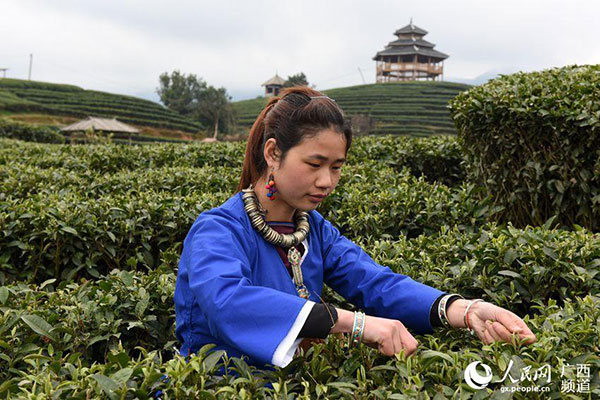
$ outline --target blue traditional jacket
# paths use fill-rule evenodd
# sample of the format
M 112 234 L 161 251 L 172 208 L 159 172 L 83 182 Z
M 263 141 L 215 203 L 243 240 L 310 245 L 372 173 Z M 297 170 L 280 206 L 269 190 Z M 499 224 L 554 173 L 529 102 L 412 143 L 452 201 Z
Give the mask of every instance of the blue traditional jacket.
M 271 364 L 283 367 L 289 364 L 301 339 L 297 337 L 313 305 L 319 302 L 324 283 L 368 315 L 397 319 L 415 333 L 421 334 L 434 332 L 429 320 L 430 310 L 435 300 L 444 292 L 415 281 L 407 276 L 393 272 L 389 267 L 379 265 L 360 247 L 346 238 L 316 210 L 309 211 L 310 232 L 303 244 L 305 248 L 301 263 L 304 282 L 310 293 L 308 300 L 299 297 L 294 284 L 275 247 L 269 243 L 253 228 L 244 208 L 242 193 L 238 192 L 219 207 L 202 212 L 193 224 L 184 241 L 179 267 L 174 298 L 176 314 L 176 335 L 181 344 L 180 353 L 185 356 L 198 350 L 205 344 L 214 343 L 231 357 L 248 356 L 250 364 L 262 367 Z

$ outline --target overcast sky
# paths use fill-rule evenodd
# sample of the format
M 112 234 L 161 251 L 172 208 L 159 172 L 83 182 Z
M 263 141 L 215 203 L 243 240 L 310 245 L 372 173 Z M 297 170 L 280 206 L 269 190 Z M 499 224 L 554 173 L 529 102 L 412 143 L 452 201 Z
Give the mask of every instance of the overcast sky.
M 437 45 L 436 49 L 451 56 L 445 61 L 445 80 L 479 83 L 498 73 L 538 70 L 571 64 L 600 64 L 600 0 L 583 0 L 423 1 L 278 0 L 274 1 L 244 0 L 237 1 L 175 0 L 170 1 L 56 0 L 0 0 L 0 68 L 9 68 L 6 77 L 28 79 L 29 55 L 33 54 L 32 80 L 74 84 L 84 88 L 133 95 L 158 101 L 155 91 L 160 73 L 177 69 L 184 73 L 194 73 L 212 86 L 225 87 L 234 100 L 253 98 L 263 93 L 262 83 L 278 72 L 283 78 L 302 71 L 318 90 L 362 84 L 361 69 L 366 83 L 375 82 L 375 62 L 371 58 L 395 37 L 392 33 L 410 21 L 429 32 L 425 39 Z

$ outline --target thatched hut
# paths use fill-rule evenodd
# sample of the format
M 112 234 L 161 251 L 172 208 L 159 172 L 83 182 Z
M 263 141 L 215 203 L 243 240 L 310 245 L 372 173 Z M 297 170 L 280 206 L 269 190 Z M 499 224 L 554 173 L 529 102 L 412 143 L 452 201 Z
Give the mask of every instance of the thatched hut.
M 61 131 L 70 133 L 75 132 L 85 132 L 89 131 L 111 133 L 122 133 L 135 134 L 141 132 L 137 129 L 115 119 L 117 118 L 110 119 L 91 117 L 77 122 L 62 128 Z

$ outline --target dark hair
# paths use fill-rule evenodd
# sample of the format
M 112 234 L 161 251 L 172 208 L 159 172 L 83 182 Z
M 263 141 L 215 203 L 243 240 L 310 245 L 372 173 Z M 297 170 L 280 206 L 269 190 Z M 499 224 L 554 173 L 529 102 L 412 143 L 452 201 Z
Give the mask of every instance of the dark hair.
M 331 129 L 344 135 L 346 140 L 346 156 L 352 141 L 352 130 L 341 109 L 333 100 L 325 96 L 320 92 L 305 86 L 294 86 L 283 90 L 280 96 L 271 98 L 252 126 L 248 139 L 240 182 L 237 189 L 238 192 L 255 182 L 263 175 L 267 168 L 267 164 L 264 155 L 264 146 L 266 141 L 271 138 L 275 138 L 280 154 L 281 161 L 283 161 L 289 149 L 299 144 L 304 138 L 313 136 L 323 129 Z M 324 96 L 319 98 L 310 98 L 316 96 Z

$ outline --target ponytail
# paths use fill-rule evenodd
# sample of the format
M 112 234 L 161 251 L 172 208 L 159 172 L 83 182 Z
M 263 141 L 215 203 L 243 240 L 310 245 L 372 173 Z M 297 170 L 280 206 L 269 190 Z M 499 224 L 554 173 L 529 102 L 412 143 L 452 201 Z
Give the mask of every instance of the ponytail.
M 265 118 L 269 112 L 275 105 L 279 101 L 280 97 L 272 97 L 269 101 L 265 108 L 261 112 L 251 128 L 246 147 L 242 173 L 236 193 L 248 187 L 251 183 L 255 183 L 260 177 L 266 168 L 266 163 L 263 152 L 265 135 Z

